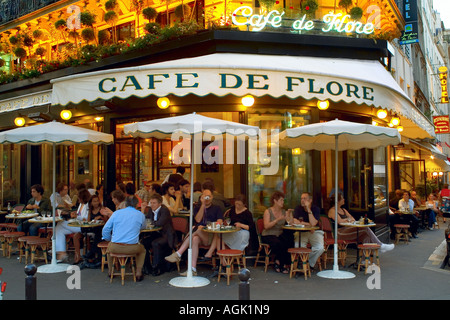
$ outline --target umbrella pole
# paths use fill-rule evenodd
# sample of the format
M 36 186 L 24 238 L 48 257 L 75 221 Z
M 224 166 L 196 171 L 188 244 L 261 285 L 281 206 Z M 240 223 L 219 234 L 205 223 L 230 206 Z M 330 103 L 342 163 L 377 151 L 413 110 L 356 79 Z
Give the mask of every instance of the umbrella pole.
M 193 199 L 194 191 L 193 193 L 194 179 L 194 173 L 195 163 L 194 159 L 195 149 L 194 150 L 195 142 L 194 133 L 191 142 L 191 167 L 190 180 L 191 182 L 190 189 L 191 187 L 190 202 L 189 231 L 190 229 L 189 236 L 188 261 L 187 264 L 187 277 L 176 277 L 169 281 L 169 284 L 176 287 L 183 287 L 185 288 L 202 287 L 207 285 L 211 282 L 207 279 L 202 277 L 196 276 L 194 278 L 192 271 L 192 237 L 193 215 Z
M 331 279 L 350 279 L 356 277 L 353 273 L 345 271 L 340 271 L 338 265 L 338 232 L 337 234 L 338 226 L 338 222 L 337 218 L 338 214 L 338 194 L 339 190 L 338 181 L 338 135 L 335 135 L 335 231 L 334 236 L 335 234 L 334 253 L 334 259 L 333 270 L 328 270 L 322 271 L 317 274 L 319 277 Z
M 69 264 L 57 264 L 56 255 L 56 220 L 55 218 L 56 206 L 52 204 L 52 215 L 53 219 L 52 226 L 52 259 L 50 264 L 45 265 L 38 267 L 37 273 L 53 273 L 64 272 L 68 270 Z M 56 203 L 56 197 L 55 193 L 56 187 L 56 145 L 57 144 L 53 143 L 53 153 L 52 157 L 53 162 L 52 167 L 53 171 L 52 186 L 52 194 L 54 195 L 55 205 Z

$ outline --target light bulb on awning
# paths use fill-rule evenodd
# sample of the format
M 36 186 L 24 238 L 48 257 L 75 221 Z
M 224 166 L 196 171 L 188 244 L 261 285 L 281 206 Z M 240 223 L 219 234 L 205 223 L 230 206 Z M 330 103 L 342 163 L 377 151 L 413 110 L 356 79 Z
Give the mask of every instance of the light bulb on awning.
M 69 110 L 65 110 L 67 109 L 60 111 L 60 116 L 63 120 L 67 120 L 71 119 L 72 115 L 72 112 Z
M 387 111 L 383 109 L 381 109 L 377 111 L 377 116 L 379 119 L 383 119 L 387 117 Z
M 328 109 L 329 105 L 329 101 L 328 100 L 320 101 L 320 99 L 317 103 L 317 107 L 321 110 L 324 110 Z
M 15 125 L 20 127 L 24 125 L 25 123 L 25 119 L 22 117 L 16 117 L 14 120 Z
M 255 101 L 254 97 L 251 95 L 247 95 L 245 96 L 241 99 L 242 105 L 246 106 L 244 107 L 249 107 L 253 106 L 253 105 Z
M 157 100 L 157 104 L 160 109 L 165 109 L 169 107 L 170 105 L 170 100 L 166 97 L 162 97 L 164 98 L 160 98 Z

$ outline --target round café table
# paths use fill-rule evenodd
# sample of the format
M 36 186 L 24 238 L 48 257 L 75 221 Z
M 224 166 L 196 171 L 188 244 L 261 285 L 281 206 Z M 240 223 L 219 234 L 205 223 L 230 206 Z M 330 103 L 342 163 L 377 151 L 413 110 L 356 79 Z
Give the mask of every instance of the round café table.
M 154 232 L 162 230 L 162 227 L 156 227 L 148 228 L 146 227 L 145 229 L 141 229 L 141 231 L 139 232 L 143 233 L 147 233 Z
M 16 219 L 23 220 L 30 219 L 38 216 L 39 214 L 40 213 L 36 213 L 32 212 L 34 213 L 22 213 L 16 214 L 10 213 L 12 214 L 8 214 L 4 217 L 7 219 L 12 219 L 14 224 L 15 222 L 16 224 Z
M 295 224 L 293 225 L 286 225 L 282 227 L 283 229 L 287 230 L 291 230 L 297 233 L 299 233 L 298 242 L 296 245 L 296 247 L 300 248 L 301 244 L 301 233 L 303 232 L 315 230 L 321 229 L 317 226 L 307 226 L 300 224 Z
M 233 226 L 222 226 L 218 228 L 210 228 L 206 227 L 202 229 L 202 231 L 213 234 L 218 234 L 219 236 L 219 249 L 217 250 L 221 250 L 222 246 L 222 235 L 224 234 L 237 232 L 237 231 L 241 230 L 241 228 Z
M 53 217 L 36 217 L 28 220 L 29 222 L 34 223 L 38 223 L 45 224 L 45 234 L 48 234 L 47 229 L 48 231 L 48 225 L 53 223 Z M 55 217 L 55 223 L 62 221 L 62 218 L 58 217 Z
M 356 241 L 357 245 L 361 244 L 358 239 L 359 239 L 359 230 L 363 228 L 375 227 L 377 225 L 376 224 L 372 222 L 367 224 L 361 223 L 359 221 L 356 221 L 352 222 L 338 224 L 345 227 L 349 227 L 356 228 Z M 356 263 L 350 264 L 357 268 L 359 260 L 359 251 L 357 247 Z

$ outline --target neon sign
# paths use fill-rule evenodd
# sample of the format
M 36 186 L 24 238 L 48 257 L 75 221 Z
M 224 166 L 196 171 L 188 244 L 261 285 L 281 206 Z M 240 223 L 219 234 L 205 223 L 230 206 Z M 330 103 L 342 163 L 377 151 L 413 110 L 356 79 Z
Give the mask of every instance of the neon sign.
M 281 28 L 283 21 L 283 16 L 285 12 L 280 12 L 277 10 L 272 10 L 266 14 L 253 14 L 253 9 L 248 6 L 242 6 L 235 10 L 232 15 L 232 21 L 235 26 L 251 26 L 253 31 L 259 31 L 268 26 L 275 28 Z M 330 12 L 324 16 L 322 21 L 325 25 L 321 30 L 325 33 L 332 31 L 335 31 L 344 33 L 371 34 L 375 31 L 375 25 L 371 23 L 364 24 L 357 21 L 349 20 L 351 15 L 344 15 L 341 13 L 332 13 Z M 306 14 L 294 21 L 291 26 L 294 30 L 300 31 L 304 30 L 309 31 L 315 28 L 315 22 L 312 20 L 306 20 Z

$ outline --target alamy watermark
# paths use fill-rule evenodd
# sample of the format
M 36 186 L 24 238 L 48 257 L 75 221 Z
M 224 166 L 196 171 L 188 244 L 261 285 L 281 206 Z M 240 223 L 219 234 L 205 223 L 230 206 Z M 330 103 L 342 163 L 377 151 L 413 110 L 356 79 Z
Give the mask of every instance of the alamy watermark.
M 178 143 L 172 148 L 172 159 L 174 164 L 190 164 L 193 156 L 193 164 L 245 164 L 247 159 L 249 164 L 257 164 L 261 165 L 261 175 L 273 175 L 277 173 L 279 168 L 279 129 L 271 129 L 268 135 L 269 130 L 263 129 L 227 129 L 225 135 L 218 129 L 210 129 L 202 130 L 202 122 L 194 122 L 194 132 L 190 132 L 188 129 L 182 129 L 172 133 L 171 140 Z M 191 152 L 192 134 L 194 145 L 194 153 Z M 248 150 L 246 147 L 245 141 L 248 141 Z M 204 142 L 208 143 L 206 146 Z

